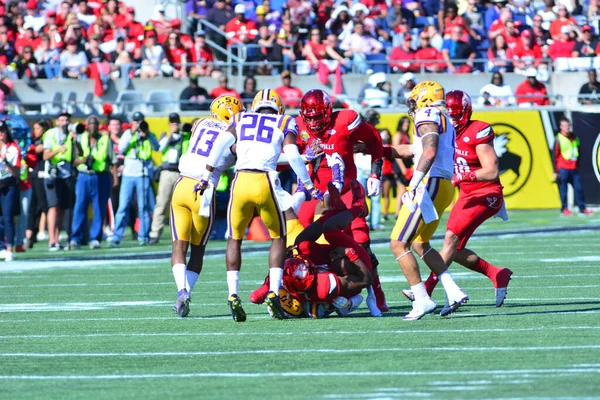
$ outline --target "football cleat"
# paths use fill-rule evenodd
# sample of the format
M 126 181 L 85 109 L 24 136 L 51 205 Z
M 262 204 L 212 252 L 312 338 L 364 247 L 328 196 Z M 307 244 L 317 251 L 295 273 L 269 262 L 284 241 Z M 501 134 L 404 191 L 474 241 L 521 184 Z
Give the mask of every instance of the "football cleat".
M 367 306 L 370 312 L 373 317 L 381 317 L 382 315 L 381 310 L 378 308 L 377 303 L 376 297 L 373 290 L 372 286 L 367 288 L 367 293 L 368 293 L 366 301 Z
M 244 310 L 240 299 L 237 294 L 234 294 L 229 297 L 228 303 L 233 320 L 237 322 L 242 322 L 246 321 L 246 314 Z
M 269 291 L 269 278 L 267 275 L 267 277 L 262 285 L 251 293 L 249 297 L 250 302 L 254 303 L 255 304 L 263 304 L 267 295 Z
M 343 211 L 347 210 L 347 208 L 342 199 L 340 194 L 338 190 L 332 182 L 328 182 L 327 186 L 329 194 L 330 206 L 334 209 L 339 211 Z
M 386 302 L 386 299 L 385 294 L 382 289 L 379 279 L 378 275 L 377 277 L 374 278 L 373 286 L 374 292 L 376 298 L 377 306 L 378 307 L 380 311 L 385 312 L 389 311 L 389 307 Z
M 561 212 L 562 215 L 565 216 L 573 216 L 573 214 L 568 208 L 564 208 Z
M 178 292 L 178 297 L 177 301 L 175 305 L 175 310 L 178 315 L 183 318 L 187 317 L 190 311 L 189 304 L 191 299 L 186 289 L 182 289 L 182 290 Z
M 496 306 L 500 308 L 503 304 L 507 294 L 507 287 L 511 279 L 513 272 L 507 268 L 503 268 L 496 276 L 496 282 L 497 286 L 495 291 L 496 297 Z
M 403 317 L 403 320 L 408 321 L 413 321 L 421 319 L 424 316 L 434 311 L 437 306 L 436 302 L 429 298 L 425 298 L 413 302 L 413 307 L 411 311 L 407 315 Z
M 409 300 L 412 302 L 416 301 L 415 300 L 415 297 L 413 291 L 409 289 L 407 290 L 402 290 L 402 294 Z
M 459 289 L 458 292 L 454 293 L 450 296 L 447 293 L 447 298 L 446 303 L 439 315 L 443 317 L 447 316 L 451 314 L 457 310 L 461 305 L 466 304 L 469 299 L 467 294 L 461 289 Z
M 265 301 L 268 307 L 273 318 L 281 320 L 286 318 L 284 311 L 281 306 L 280 299 L 278 295 L 271 291 L 269 291 Z
M 366 217 L 369 211 L 368 208 L 365 197 L 365 192 L 363 186 L 357 180 L 353 180 L 350 182 L 350 186 L 352 193 L 352 206 L 357 207 L 361 209 L 360 217 Z

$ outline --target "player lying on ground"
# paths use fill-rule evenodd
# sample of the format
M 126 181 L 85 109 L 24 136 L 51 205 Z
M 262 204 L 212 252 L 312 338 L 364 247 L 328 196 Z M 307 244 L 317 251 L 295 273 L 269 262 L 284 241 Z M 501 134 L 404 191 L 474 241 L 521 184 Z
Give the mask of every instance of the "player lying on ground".
M 219 135 L 213 143 L 213 152 L 207 161 L 206 174 L 201 182 L 204 189 L 207 185 L 217 156 L 235 144 L 237 157 L 235 169 L 236 174 L 232 184 L 228 213 L 228 239 L 226 257 L 229 296 L 228 303 L 233 319 L 238 322 L 246 321 L 246 315 L 238 295 L 239 274 L 241 267 L 241 246 L 245 231 L 256 211 L 268 229 L 272 241 L 269 256 L 270 289 L 266 299 L 273 312 L 275 318 L 281 319 L 285 317 L 279 301 L 279 290 L 281 286 L 286 247 L 286 225 L 284 213 L 285 207 L 282 197 L 284 192 L 280 185 L 277 172 L 277 161 L 283 149 L 293 170 L 315 199 L 322 200 L 323 196 L 320 190 L 314 187 L 296 146 L 297 125 L 292 117 L 284 115 L 285 108 L 279 96 L 272 90 L 267 89 L 258 92 L 252 103 L 252 112 L 236 114 L 228 130 L 231 135 Z
M 353 110 L 332 111 L 332 103 L 329 95 L 323 90 L 315 89 L 307 92 L 303 97 L 301 102 L 300 115 L 296 119 L 299 131 L 297 142 L 300 150 L 311 161 L 309 171 L 315 186 L 325 192 L 327 183 L 333 182 L 340 192 L 347 206 L 351 206 L 351 196 L 348 183 L 358 177 L 353 154 L 354 145 L 359 142 L 364 143 L 368 153 L 372 156 L 372 173 L 368 180 L 366 190 L 368 195 L 378 195 L 381 189 L 382 149 L 381 138 L 377 129 L 367 123 Z M 389 308 L 385 301 L 385 296 L 381 287 L 376 269 L 378 262 L 370 247 L 370 236 L 368 224 L 364 218 L 357 218 L 350 224 L 354 239 L 364 247 L 372 258 L 375 270 L 374 277 L 374 291 L 379 309 L 386 312 Z M 300 220 L 305 226 L 319 218 L 324 210 L 319 203 L 314 201 L 303 205 L 299 213 Z M 325 156 L 321 156 L 321 151 Z
M 212 227 L 215 216 L 215 188 L 222 172 L 235 164 L 235 156 L 231 149 L 224 151 L 216 161 L 209 188 L 201 193 L 201 181 L 204 171 L 201 166 L 206 165 L 213 143 L 219 135 L 229 135 L 226 131 L 235 114 L 243 110 L 243 105 L 236 97 L 224 95 L 214 100 L 210 105 L 211 117 L 199 120 L 193 125 L 189 148 L 179 161 L 180 176 L 175 184 L 171 202 L 170 222 L 173 244 L 171 261 L 174 279 L 177 286 L 177 300 L 174 309 L 180 317 L 186 317 L 189 313 L 189 306 L 192 291 L 202 269 L 205 249 Z M 186 262 L 186 254 L 191 243 L 191 258 Z
M 283 284 L 288 299 L 282 303 L 290 315 L 303 316 L 323 317 L 335 311 L 342 315 L 346 315 L 358 307 L 362 300 L 361 291 L 372 284 L 372 268 L 370 256 L 350 235 L 349 230 L 343 231 L 348 228 L 352 220 L 368 212 L 364 199 L 364 192 L 359 182 L 355 181 L 350 183 L 355 194 L 354 206 L 348 211 L 334 185 L 329 183 L 330 198 L 334 208 L 325 212 L 321 218 L 310 225 L 296 238 L 296 242 L 292 249 L 297 254 L 285 261 Z M 252 293 L 251 300 L 259 305 L 263 302 L 269 283 L 268 275 L 262 287 Z M 370 306 L 371 312 L 377 316 L 381 315 L 375 301 Z M 329 244 L 319 244 L 315 242 L 322 234 Z M 314 304 L 325 304 L 315 309 Z M 290 296 L 296 301 L 289 301 Z
M 454 261 L 472 270 L 487 276 L 493 283 L 496 293 L 496 307 L 502 306 L 506 297 L 507 289 L 512 273 L 510 269 L 497 267 L 480 258 L 477 254 L 466 248 L 467 243 L 474 232 L 483 222 L 494 216 L 505 217 L 503 207 L 503 188 L 499 179 L 499 164 L 493 145 L 495 135 L 489 123 L 472 119 L 472 103 L 468 94 L 457 89 L 446 94 L 446 106 L 457 133 L 454 163 L 454 173 L 453 184 L 459 187 L 459 197 L 450 214 L 441 255 L 448 266 Z M 433 271 L 424 284 L 427 292 L 430 296 L 439 281 Z M 413 301 L 414 295 L 408 289 L 402 293 Z
M 452 184 L 455 131 L 445 111 L 445 99 L 443 87 L 432 80 L 419 83 L 412 91 L 408 99 L 409 115 L 414 120 L 415 130 L 413 137 L 413 147 L 416 167 L 407 191 L 403 196 L 403 204 L 391 236 L 390 247 L 410 285 L 415 297 L 412 311 L 405 316 L 403 320 L 418 320 L 435 309 L 437 305 L 427 293 L 422 282 L 417 261 L 410 248 L 415 250 L 428 267 L 439 276 L 446 292 L 449 307 L 443 309 L 441 315 L 448 315 L 469 298 L 458 286 L 452 278 L 443 259 L 437 251 L 430 246 L 430 241 L 439 224 L 441 215 L 451 202 L 454 192 Z

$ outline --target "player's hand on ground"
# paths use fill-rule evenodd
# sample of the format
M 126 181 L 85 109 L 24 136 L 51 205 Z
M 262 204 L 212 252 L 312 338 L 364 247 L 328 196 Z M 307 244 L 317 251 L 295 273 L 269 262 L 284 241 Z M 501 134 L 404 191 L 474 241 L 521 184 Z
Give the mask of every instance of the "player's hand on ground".
M 380 194 L 381 190 L 381 181 L 379 177 L 375 174 L 371 174 L 367 181 L 367 195 L 370 196 L 377 196 Z

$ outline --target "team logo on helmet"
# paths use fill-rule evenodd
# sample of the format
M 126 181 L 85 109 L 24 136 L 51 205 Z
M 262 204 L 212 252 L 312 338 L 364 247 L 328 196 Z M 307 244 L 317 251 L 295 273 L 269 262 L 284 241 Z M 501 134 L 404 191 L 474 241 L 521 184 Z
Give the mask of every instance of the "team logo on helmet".
M 504 187 L 504 196 L 509 197 L 519 191 L 526 183 L 531 176 L 533 157 L 531 146 L 524 134 L 513 126 L 502 123 L 491 124 L 495 134 L 493 145 L 499 160 L 499 171 L 501 183 Z
M 306 130 L 302 130 L 300 134 L 300 139 L 304 142 L 308 142 L 310 136 Z

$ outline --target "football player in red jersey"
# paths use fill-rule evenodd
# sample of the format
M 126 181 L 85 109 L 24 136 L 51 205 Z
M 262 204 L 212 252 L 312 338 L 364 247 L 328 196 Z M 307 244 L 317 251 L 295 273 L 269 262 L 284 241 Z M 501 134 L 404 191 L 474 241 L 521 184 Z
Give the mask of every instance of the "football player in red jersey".
M 354 162 L 354 146 L 359 143 L 364 144 L 367 151 L 372 157 L 372 172 L 368 180 L 366 189 L 369 196 L 377 196 L 381 190 L 381 173 L 383 161 L 383 148 L 381 138 L 377 129 L 362 120 L 359 114 L 352 110 L 332 111 L 332 102 L 330 97 L 324 90 L 314 89 L 307 92 L 302 99 L 300 109 L 300 116 L 296 118 L 300 133 L 297 140 L 300 151 L 317 147 L 325 154 L 325 158 L 317 158 L 310 164 L 309 171 L 316 187 L 323 191 L 327 190 L 327 183 L 332 181 L 342 195 L 343 200 L 349 207 L 352 199 L 349 187 L 349 182 L 356 179 L 357 175 L 356 166 Z M 364 218 L 357 218 L 351 222 L 351 228 L 354 239 L 365 248 L 373 259 L 374 268 L 377 262 L 369 246 L 369 228 Z M 316 220 L 323 211 L 323 207 L 315 201 L 303 205 L 299 213 L 299 218 L 307 224 L 306 214 L 313 214 Z M 381 311 L 389 311 L 377 274 L 375 274 L 373 286 L 378 306 Z
M 503 188 L 499 179 L 498 159 L 493 146 L 494 134 L 492 127 L 487 122 L 471 119 L 472 103 L 468 94 L 458 89 L 446 93 L 446 106 L 453 124 L 457 133 L 454 163 L 455 173 L 452 183 L 459 188 L 459 197 L 450 214 L 443 248 L 440 253 L 448 266 L 454 261 L 467 268 L 485 275 L 493 282 L 496 292 L 496 307 L 503 305 L 512 271 L 506 268 L 499 268 L 482 259 L 472 251 L 466 248 L 467 242 L 476 229 L 486 220 L 497 215 L 505 219 L 505 211 L 503 207 Z M 436 275 L 432 273 L 425 283 L 426 290 L 430 295 L 437 283 Z M 410 291 L 403 291 L 404 295 L 410 298 Z

